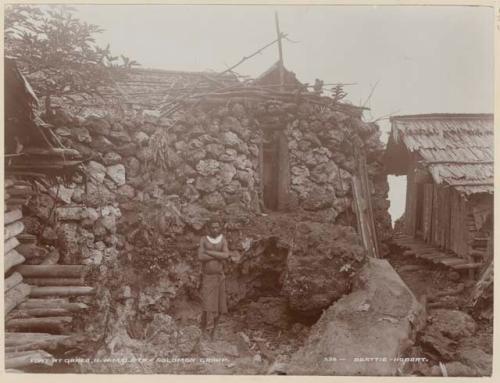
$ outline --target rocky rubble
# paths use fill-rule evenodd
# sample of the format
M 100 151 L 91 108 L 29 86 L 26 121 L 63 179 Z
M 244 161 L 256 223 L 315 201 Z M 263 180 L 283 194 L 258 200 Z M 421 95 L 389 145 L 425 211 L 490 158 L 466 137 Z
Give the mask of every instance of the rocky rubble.
M 397 375 L 400 364 L 398 359 L 415 341 L 416 332 L 425 325 L 425 310 L 388 262 L 384 260 L 370 258 L 355 278 L 356 287 L 352 293 L 342 298 L 328 308 L 317 323 L 311 328 L 310 333 L 303 347 L 292 356 L 287 370 L 288 374 L 311 375 L 355 375 L 386 376 Z

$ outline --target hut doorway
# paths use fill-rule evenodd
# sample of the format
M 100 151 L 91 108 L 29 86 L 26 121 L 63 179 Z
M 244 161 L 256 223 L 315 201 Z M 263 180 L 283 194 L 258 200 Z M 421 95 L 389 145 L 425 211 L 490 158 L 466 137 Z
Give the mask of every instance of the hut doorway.
M 265 208 L 273 211 L 282 210 L 286 210 L 288 201 L 289 175 L 289 160 L 288 145 L 286 137 L 283 131 L 279 130 L 268 130 L 264 132 L 262 152 L 263 152 L 262 160 L 263 200 Z

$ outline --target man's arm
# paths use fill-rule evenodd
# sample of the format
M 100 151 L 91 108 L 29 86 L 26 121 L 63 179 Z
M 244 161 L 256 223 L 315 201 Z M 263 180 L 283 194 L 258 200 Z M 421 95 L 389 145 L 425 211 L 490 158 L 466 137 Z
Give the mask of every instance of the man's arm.
M 223 243 L 223 250 L 221 251 L 209 250 L 205 250 L 205 254 L 207 254 L 216 257 L 220 259 L 227 259 L 231 256 L 230 255 L 228 247 L 227 242 L 224 238 Z
M 203 238 L 201 238 L 198 250 L 198 259 L 202 261 L 208 261 L 213 259 L 215 258 L 211 256 L 206 254 L 205 248 L 204 246 L 204 242 Z
M 204 240 L 203 238 L 200 240 L 200 244 L 198 250 L 198 259 L 202 261 L 208 261 L 214 259 L 224 260 L 228 258 L 229 258 L 229 252 L 222 252 L 210 250 L 206 250 L 204 244 Z M 227 244 L 225 248 L 227 249 Z

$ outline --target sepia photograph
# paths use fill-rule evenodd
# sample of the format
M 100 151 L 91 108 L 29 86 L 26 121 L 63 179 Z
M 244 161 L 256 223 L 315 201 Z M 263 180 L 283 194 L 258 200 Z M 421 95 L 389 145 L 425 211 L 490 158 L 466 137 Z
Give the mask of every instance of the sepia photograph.
M 388 5 L 86 4 L 48 4 L 32 2 L 4 4 L 4 120 L 4 374 L 112 374 L 457 377 L 491 377 L 493 360 L 494 158 L 495 34 L 498 15 L 492 5 Z

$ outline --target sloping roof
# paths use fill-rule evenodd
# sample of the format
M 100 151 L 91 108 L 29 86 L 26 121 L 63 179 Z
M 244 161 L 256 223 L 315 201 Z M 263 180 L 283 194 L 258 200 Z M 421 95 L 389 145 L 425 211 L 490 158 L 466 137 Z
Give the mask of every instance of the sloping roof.
M 434 180 L 438 184 L 444 183 L 454 187 L 458 190 L 467 194 L 482 192 L 493 192 L 493 163 L 494 159 L 493 138 L 493 114 L 427 114 L 421 115 L 396 116 L 391 118 L 392 129 L 385 155 L 385 164 L 389 173 L 398 174 L 405 174 L 409 161 L 412 156 L 428 169 Z
M 113 81 L 108 85 L 99 87 L 97 94 L 86 94 L 80 93 L 68 95 L 64 97 L 52 97 L 52 105 L 67 108 L 73 115 L 85 115 L 89 114 L 100 115 L 105 114 L 114 106 L 120 109 L 125 105 L 147 109 L 158 109 L 174 100 L 183 98 L 198 92 L 210 92 L 216 89 L 236 86 L 240 83 L 235 75 L 231 73 L 222 74 L 211 72 L 194 72 L 158 69 L 136 68 L 125 69 L 119 68 L 113 73 Z M 66 99 L 72 99 L 71 103 Z
M 128 102 L 132 104 L 144 105 L 155 107 L 169 99 L 192 93 L 194 91 L 202 92 L 210 91 L 221 87 L 237 85 L 239 81 L 232 73 L 222 74 L 207 72 L 193 72 L 153 69 L 134 68 L 123 72 L 124 73 L 115 80 L 115 86 L 108 89 L 112 95 L 116 95 L 116 88 L 118 88 L 120 94 L 126 98 Z

